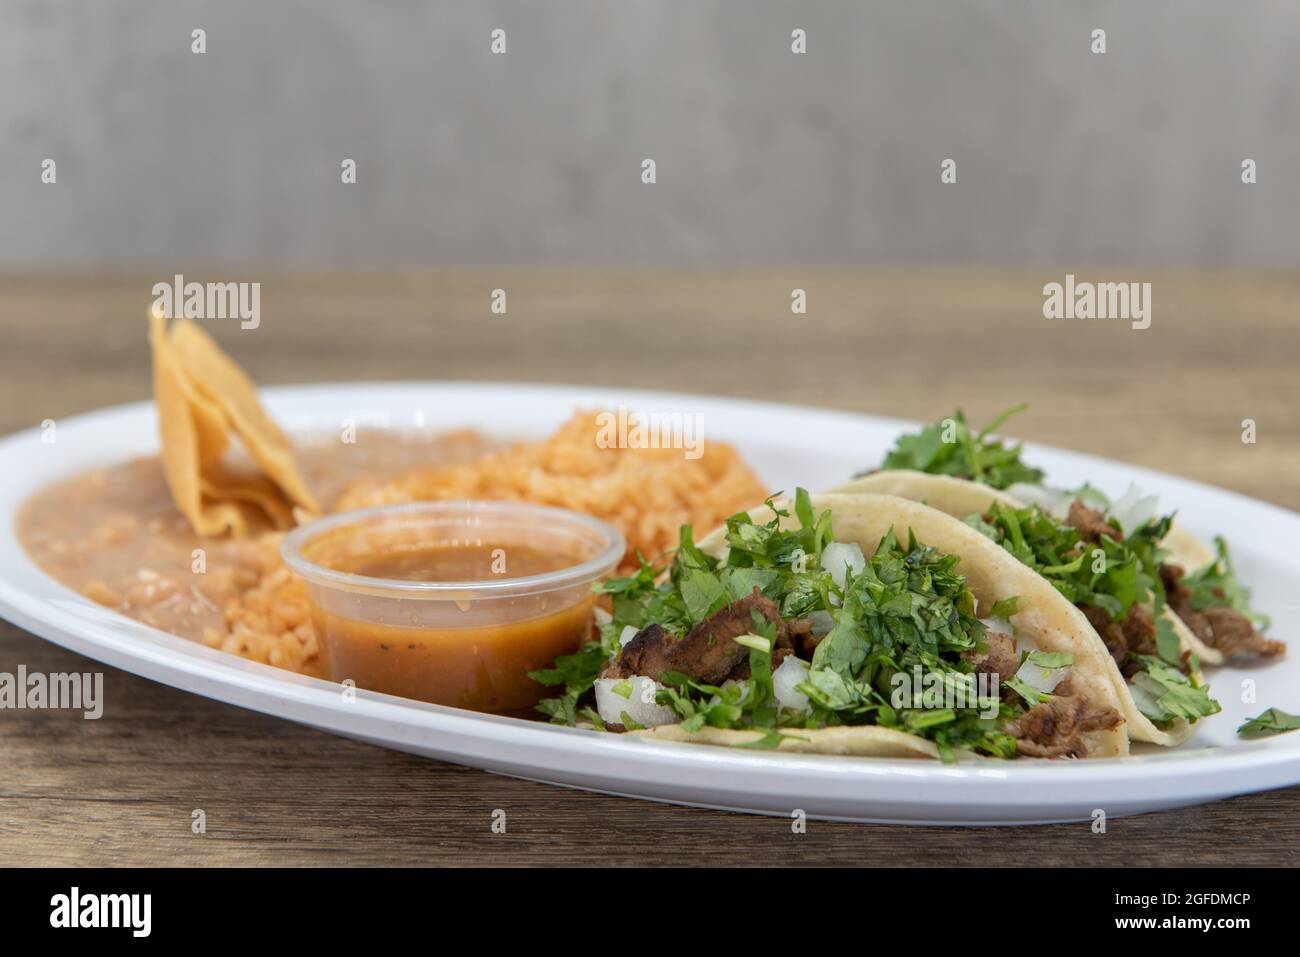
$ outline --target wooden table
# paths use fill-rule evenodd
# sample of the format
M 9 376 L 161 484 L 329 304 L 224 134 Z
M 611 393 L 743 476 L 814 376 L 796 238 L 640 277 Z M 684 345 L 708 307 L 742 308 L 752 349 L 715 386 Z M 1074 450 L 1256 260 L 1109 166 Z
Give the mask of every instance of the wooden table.
M 1115 321 L 1048 321 L 1041 316 L 1043 283 L 1062 280 L 1066 270 L 936 272 L 797 269 L 649 273 L 496 268 L 372 276 L 275 278 L 228 271 L 189 279 L 262 280 L 262 320 L 258 330 L 219 329 L 220 338 L 260 383 L 416 378 L 569 382 L 677 389 L 756 397 L 929 419 L 961 403 L 976 422 L 1023 398 L 1033 407 L 1011 430 L 1019 436 L 1169 470 L 1300 510 L 1300 389 L 1300 275 L 1096 270 L 1101 277 L 1153 282 L 1154 324 L 1142 332 Z M 0 711 L 0 864 L 809 864 L 1295 864 L 1300 858 L 1300 787 L 1112 822 L 1103 836 L 1082 825 L 962 830 L 811 823 L 806 834 L 792 835 L 789 821 L 658 805 L 512 780 L 347 741 L 108 670 L 106 716 L 92 723 L 71 712 Z M 149 395 L 144 318 L 158 276 L 0 279 L 0 432 Z M 91 663 L 0 622 L 0 671 L 80 671 Z M 488 296 L 497 287 L 508 290 L 508 315 L 491 315 Z M 794 287 L 808 290 L 808 315 L 790 314 Z M 206 811 L 207 834 L 191 834 L 191 811 Z M 1258 443 L 1241 443 L 1241 422 L 1257 422 Z M 507 834 L 492 834 L 492 812 L 507 811 Z

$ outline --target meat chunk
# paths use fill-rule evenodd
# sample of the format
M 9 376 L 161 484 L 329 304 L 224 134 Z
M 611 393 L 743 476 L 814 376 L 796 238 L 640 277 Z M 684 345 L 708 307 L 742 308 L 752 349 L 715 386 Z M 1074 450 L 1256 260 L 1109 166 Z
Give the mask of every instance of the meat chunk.
M 1155 640 L 1156 634 L 1156 627 L 1150 612 L 1145 607 L 1135 604 L 1129 610 L 1121 625 L 1124 637 L 1130 651 L 1134 654 L 1152 656 L 1158 655 L 1158 647 Z
M 1118 726 L 1122 719 L 1115 709 L 1108 707 L 1093 707 L 1084 698 L 1075 696 L 1058 696 L 1039 704 L 1006 726 L 1006 732 L 1016 739 L 1018 755 L 1045 758 L 1081 758 L 1087 756 L 1087 745 L 1082 736 L 1087 732 L 1109 730 Z
M 641 675 L 659 680 L 665 671 L 680 672 L 704 683 L 719 684 L 748 664 L 748 650 L 733 640 L 754 630 L 753 611 L 777 627 L 778 638 L 773 650 L 789 651 L 792 647 L 776 605 L 755 588 L 753 594 L 732 603 L 696 625 L 685 637 L 677 639 L 658 625 L 648 626 L 631 639 L 617 658 L 603 672 L 603 677 L 626 677 Z
M 656 678 L 665 671 L 675 670 L 672 666 L 671 649 L 676 639 L 658 624 L 653 624 L 641 630 L 625 645 L 617 658 L 605 667 L 602 676 L 608 678 L 625 678 L 642 675 Z
M 1180 607 L 1190 607 L 1191 593 L 1181 582 L 1187 573 L 1181 564 L 1165 563 L 1159 567 L 1159 573 L 1168 604 L 1178 613 Z
M 791 649 L 796 656 L 806 661 L 811 661 L 816 648 L 824 636 L 814 636 L 812 619 L 800 618 L 786 621 L 781 632 L 789 641 Z M 774 658 L 774 668 L 776 663 Z
M 1013 637 L 1004 633 L 989 631 L 985 637 L 987 651 L 981 654 L 977 652 L 964 652 L 962 656 L 972 663 L 977 674 L 997 675 L 1000 684 L 1004 683 L 1015 675 L 1019 668 L 1020 660 Z
M 1247 616 L 1228 606 L 1206 608 L 1202 615 L 1208 625 L 1211 640 L 1207 643 L 1224 653 L 1225 657 L 1256 655 L 1266 657 L 1281 655 L 1285 650 L 1285 643 L 1279 640 L 1270 639 L 1260 634 Z
M 1101 637 L 1107 649 L 1126 678 L 1130 678 L 1141 669 L 1140 664 L 1129 657 L 1132 655 L 1158 656 L 1158 649 L 1155 640 L 1155 625 L 1150 614 L 1144 607 L 1135 604 L 1121 622 L 1114 622 L 1108 612 L 1097 606 L 1084 604 L 1078 606 Z
M 1207 645 L 1224 653 L 1225 657 L 1256 655 L 1268 657 L 1283 654 L 1286 645 L 1281 641 L 1269 639 L 1260 634 L 1248 617 L 1226 605 L 1212 607 L 1199 611 L 1191 604 L 1191 591 L 1182 585 L 1185 570 L 1178 564 L 1163 564 L 1159 570 L 1169 606 L 1196 636 Z
M 734 639 L 754 631 L 753 611 L 776 627 L 777 637 L 773 650 L 789 647 L 789 638 L 783 635 L 782 618 L 776 605 L 755 588 L 754 592 L 745 598 L 734 602 L 698 624 L 675 646 L 675 656 L 681 666 L 677 669 L 704 682 L 716 684 L 724 680 L 742 665 L 747 669 L 748 649 L 735 643 Z
M 1121 533 L 1107 522 L 1103 513 L 1087 506 L 1080 500 L 1076 500 L 1071 503 L 1065 523 L 1078 531 L 1083 540 L 1096 544 L 1102 536 L 1106 536 L 1117 542 L 1123 541 Z

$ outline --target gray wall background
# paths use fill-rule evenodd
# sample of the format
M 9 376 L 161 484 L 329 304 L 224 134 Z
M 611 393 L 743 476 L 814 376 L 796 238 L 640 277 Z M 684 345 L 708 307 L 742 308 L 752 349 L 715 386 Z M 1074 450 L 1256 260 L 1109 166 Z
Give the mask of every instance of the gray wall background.
M 773 2 L 769 0 L 456 2 L 0 0 L 0 269 L 113 268 L 198 261 L 294 268 L 508 262 L 715 263 L 774 262 L 1024 262 L 1278 265 L 1300 263 L 1300 5 L 1292 0 L 1116 2 Z M 940 185 L 938 164 L 947 156 L 958 161 L 958 185 Z M 489 31 L 507 29 L 509 54 L 489 54 Z M 809 53 L 790 54 L 790 30 L 808 30 Z M 638 181 L 643 157 L 658 161 L 658 185 Z M 1240 184 L 1242 158 L 1258 161 L 1259 184 Z M 1092 28 L 1107 29 L 1109 53 L 1089 53 Z M 344 157 L 358 161 L 358 185 L 338 182 Z M 190 30 L 207 30 L 208 53 L 190 53 Z M 58 184 L 39 183 L 45 156 L 58 162 Z

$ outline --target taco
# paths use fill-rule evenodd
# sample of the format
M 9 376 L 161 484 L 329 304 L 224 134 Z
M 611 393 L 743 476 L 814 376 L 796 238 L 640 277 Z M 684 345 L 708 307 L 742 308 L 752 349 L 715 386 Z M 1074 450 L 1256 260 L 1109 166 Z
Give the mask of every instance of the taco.
M 1274 656 L 1284 653 L 1284 643 L 1264 637 L 1268 619 L 1249 608 L 1249 591 L 1237 580 L 1225 542 L 1220 537 L 1213 548 L 1170 517 L 1158 519 L 1158 499 L 1132 486 L 1115 501 L 1089 484 L 1076 489 L 1058 489 L 1043 484 L 1044 472 L 1021 461 L 1022 445 L 1010 445 L 989 433 L 1023 408 L 1023 404 L 1005 412 L 977 434 L 969 427 L 961 410 L 912 434 L 901 436 L 879 467 L 829 491 L 894 494 L 929 504 L 959 518 L 985 511 L 994 502 L 1015 509 L 1035 504 L 1062 523 L 1090 522 L 1095 530 L 1123 530 L 1126 535 L 1154 522 L 1164 521 L 1164 534 L 1152 568 L 1154 605 L 1177 636 L 1185 652 L 1191 652 L 1200 664 L 1219 665 L 1235 656 Z
M 972 527 L 919 503 L 884 495 L 809 495 L 800 489 L 793 501 L 777 500 L 736 516 L 696 545 L 690 526 L 682 527 L 679 546 L 662 568 L 643 561 L 637 574 L 597 586 L 613 602 L 599 639 L 532 676 L 545 685 L 564 685 L 564 693 L 538 705 L 552 720 L 656 739 L 813 753 L 927 758 L 1110 757 L 1129 753 L 1129 715 L 1141 719 L 1107 653 L 1078 611 L 1047 582 Z

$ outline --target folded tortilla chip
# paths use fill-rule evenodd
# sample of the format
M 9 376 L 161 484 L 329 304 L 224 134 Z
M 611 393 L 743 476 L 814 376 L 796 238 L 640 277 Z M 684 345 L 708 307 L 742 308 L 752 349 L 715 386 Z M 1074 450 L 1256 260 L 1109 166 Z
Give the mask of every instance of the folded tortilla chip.
M 219 407 L 193 389 L 191 384 L 185 380 L 184 373 L 177 370 L 185 385 L 186 394 L 195 428 L 200 463 L 218 462 L 230 444 L 230 426 Z M 170 361 L 174 364 L 175 360 L 171 357 Z
M 272 481 L 296 504 L 315 512 L 320 512 L 320 505 L 299 471 L 289 440 L 263 409 L 258 400 L 254 383 L 232 359 L 224 353 L 212 338 L 195 323 L 186 319 L 174 321 L 168 339 L 179 363 L 200 394 L 217 406 L 229 421 L 252 457 Z
M 205 455 L 224 448 L 225 443 L 220 440 L 224 419 L 210 416 L 211 410 L 192 402 L 191 388 L 166 342 L 165 320 L 152 318 L 150 334 L 153 356 L 154 389 L 162 448 L 162 461 L 165 479 L 177 507 L 199 535 L 214 536 L 230 532 L 238 537 L 247 533 L 249 523 L 256 520 L 255 506 L 221 500 L 219 496 L 205 495 L 201 475 Z
M 244 534 L 257 527 L 289 528 L 295 523 L 295 511 L 319 512 L 319 506 L 299 472 L 287 438 L 261 408 L 251 381 L 202 330 L 186 319 L 176 321 L 169 332 L 165 318 L 151 316 L 150 340 L 153 353 L 155 399 L 158 411 L 164 473 L 176 505 L 200 535 Z M 222 461 L 234 431 L 264 474 L 239 472 Z
M 203 473 L 201 484 L 204 494 L 214 499 L 254 506 L 272 522 L 276 528 L 287 529 L 296 525 L 293 508 L 276 485 L 263 475 L 242 475 L 218 467 Z

